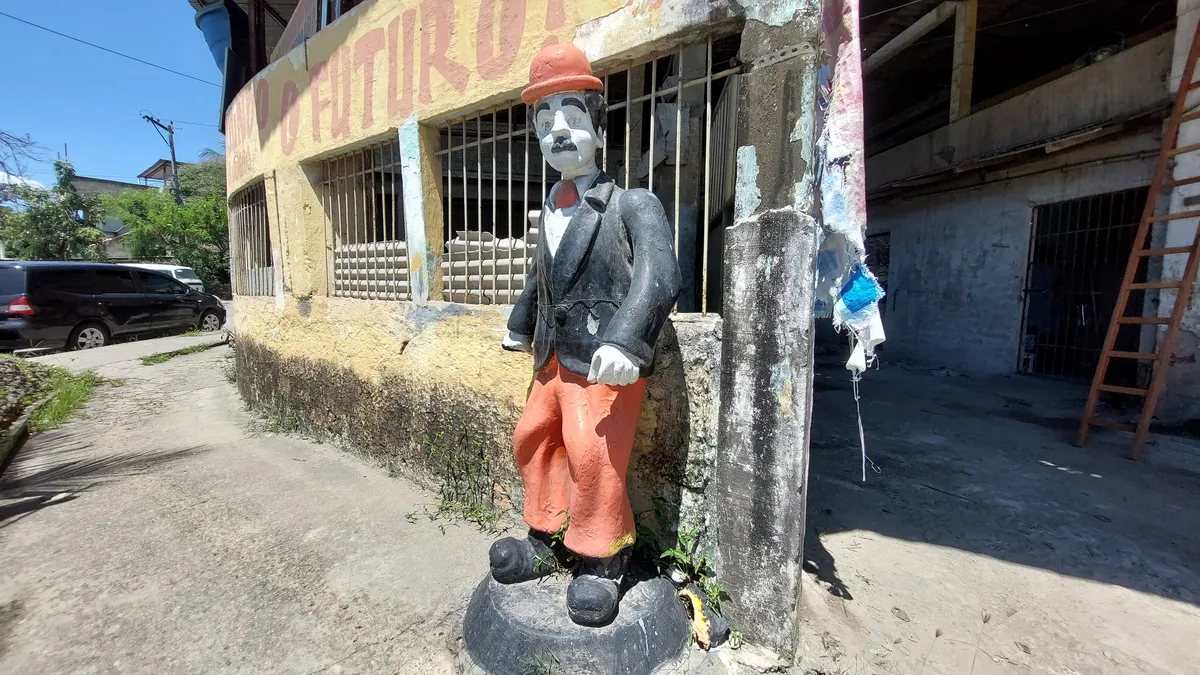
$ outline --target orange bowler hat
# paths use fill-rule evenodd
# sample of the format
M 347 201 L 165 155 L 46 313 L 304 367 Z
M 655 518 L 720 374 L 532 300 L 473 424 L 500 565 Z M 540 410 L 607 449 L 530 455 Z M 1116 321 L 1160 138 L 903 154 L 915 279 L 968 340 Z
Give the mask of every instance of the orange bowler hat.
M 546 96 L 567 91 L 602 90 L 604 84 L 593 75 L 589 61 L 583 51 L 570 43 L 555 43 L 542 48 L 534 58 L 530 68 L 530 84 L 522 92 L 521 97 L 524 103 L 531 105 Z

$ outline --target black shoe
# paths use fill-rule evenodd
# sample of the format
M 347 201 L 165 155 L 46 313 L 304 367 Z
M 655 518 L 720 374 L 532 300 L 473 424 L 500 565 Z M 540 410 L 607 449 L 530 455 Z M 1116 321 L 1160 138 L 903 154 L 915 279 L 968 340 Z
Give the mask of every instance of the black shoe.
M 600 559 L 584 558 L 580 573 L 568 586 L 567 595 L 568 614 L 573 622 L 580 625 L 596 627 L 607 625 L 617 616 L 619 605 L 621 583 L 629 560 L 629 548 L 612 557 Z
M 559 569 L 559 560 L 552 548 L 552 538 L 550 534 L 530 530 L 529 535 L 521 539 L 509 537 L 496 541 L 491 547 L 489 556 L 492 576 L 497 582 L 505 584 L 517 583 L 542 577 Z

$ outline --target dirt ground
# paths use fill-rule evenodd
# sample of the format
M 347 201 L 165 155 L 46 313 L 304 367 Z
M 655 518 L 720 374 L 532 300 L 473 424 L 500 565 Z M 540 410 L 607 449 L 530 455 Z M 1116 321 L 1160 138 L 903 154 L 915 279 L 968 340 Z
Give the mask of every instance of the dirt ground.
M 813 429 L 800 673 L 896 673 L 911 675 L 1197 673 L 1200 621 L 1200 441 L 1155 435 L 1140 463 L 1126 459 L 1129 434 L 1099 430 L 1082 450 L 1070 444 L 1086 394 L 1086 386 L 1023 376 L 977 379 L 893 364 L 867 374 L 860 387 L 869 464 L 864 484 L 853 395 L 847 372 L 831 362 L 817 368 Z
M 257 428 L 226 378 L 227 346 L 142 367 L 139 356 L 179 346 L 175 342 L 111 347 L 64 366 L 93 368 L 125 385 L 101 387 L 82 418 L 31 440 L 0 485 L 0 672 L 453 673 L 454 662 L 446 641 L 457 629 L 465 600 L 485 571 L 491 535 L 419 517 L 437 498 L 331 447 Z M 938 376 L 892 364 L 869 374 L 860 387 L 870 466 L 863 484 L 854 402 L 846 372 L 837 364 L 819 369 L 814 416 L 801 654 L 794 675 L 1194 674 L 1200 622 L 1200 442 L 1157 435 L 1141 463 L 1125 460 L 1126 436 L 1100 431 L 1085 450 L 1068 444 L 1085 392 L 1080 386 L 1018 377 L 989 380 Z M 780 672 L 777 665 L 726 667 L 723 658 L 683 669 L 705 674 Z M 747 649 L 722 654 L 744 662 Z
M 473 527 L 431 520 L 423 515 L 436 497 L 335 449 L 263 428 L 250 417 L 226 376 L 232 354 L 226 346 L 144 367 L 139 356 L 172 349 L 190 338 L 167 338 L 47 358 L 87 358 L 70 366 L 93 368 L 102 376 L 121 379 L 123 386 L 101 386 L 81 418 L 29 440 L 0 484 L 0 673 L 25 675 L 71 673 L 452 673 L 456 670 L 446 636 L 455 634 L 469 593 L 484 574 L 491 537 Z

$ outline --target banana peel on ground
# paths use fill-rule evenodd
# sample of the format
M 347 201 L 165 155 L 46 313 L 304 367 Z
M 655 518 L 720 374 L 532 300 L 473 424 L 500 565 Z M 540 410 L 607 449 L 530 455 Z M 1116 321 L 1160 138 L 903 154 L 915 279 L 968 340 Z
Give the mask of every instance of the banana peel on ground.
M 693 637 L 701 648 L 707 650 L 715 646 L 719 646 L 727 641 L 730 635 L 730 626 L 728 622 L 711 608 L 706 596 L 696 584 L 690 584 L 678 591 L 678 595 L 684 603 L 690 618 Z

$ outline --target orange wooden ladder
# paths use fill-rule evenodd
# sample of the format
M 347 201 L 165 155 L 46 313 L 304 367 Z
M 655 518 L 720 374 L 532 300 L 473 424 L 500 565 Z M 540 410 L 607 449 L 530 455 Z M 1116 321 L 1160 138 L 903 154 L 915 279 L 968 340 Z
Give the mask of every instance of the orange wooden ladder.
M 1197 26 L 1171 114 L 1168 119 L 1145 206 L 1091 387 L 1075 444 L 1080 447 L 1086 443 L 1090 427 L 1094 426 L 1134 432 L 1131 458 L 1139 458 L 1146 440 L 1157 402 L 1164 386 L 1167 372 L 1184 313 L 1189 304 L 1200 261 L 1200 225 L 1190 246 L 1149 248 L 1147 242 L 1154 223 L 1200 217 L 1200 210 L 1155 215 L 1157 202 L 1164 192 L 1180 186 L 1200 183 L 1200 176 L 1168 180 L 1172 159 L 1182 154 L 1200 151 L 1200 143 L 1178 146 L 1179 130 L 1182 124 L 1200 119 L 1200 110 L 1188 111 L 1185 104 L 1190 92 L 1200 89 L 1200 82 L 1193 81 L 1200 52 L 1200 26 Z M 1095 416 L 1100 392 L 1126 394 L 1145 398 L 1137 426 Z M 1125 316 L 1131 292 L 1151 289 L 1176 289 L 1175 300 L 1170 316 Z M 1131 352 L 1114 350 L 1119 328 L 1129 324 L 1167 325 L 1167 329 L 1153 352 Z M 1183 279 L 1134 283 L 1140 261 L 1146 258 L 1174 254 L 1188 254 Z M 1127 359 L 1153 361 L 1150 383 L 1147 389 L 1106 384 L 1105 379 L 1111 359 Z

